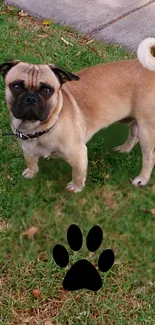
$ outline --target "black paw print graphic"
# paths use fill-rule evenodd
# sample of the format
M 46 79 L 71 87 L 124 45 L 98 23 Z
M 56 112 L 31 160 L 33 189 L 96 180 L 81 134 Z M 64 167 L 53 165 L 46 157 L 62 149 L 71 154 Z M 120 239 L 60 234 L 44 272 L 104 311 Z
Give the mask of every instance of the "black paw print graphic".
M 91 262 L 85 259 L 81 259 L 71 266 L 71 267 L 66 274 L 63 283 L 63 287 L 65 290 L 72 291 L 82 289 L 87 289 L 93 291 L 99 290 L 102 286 L 102 280 L 98 272 Z M 77 225 L 73 224 L 68 228 L 67 235 L 67 240 L 70 247 L 73 251 L 78 251 L 81 249 L 83 242 L 83 238 L 82 233 L 80 229 Z M 87 236 L 86 243 L 87 247 L 90 252 L 95 252 L 100 246 L 102 242 L 103 238 L 103 233 L 101 227 L 97 226 L 92 227 L 89 232 Z M 107 272 L 111 268 L 114 263 L 115 256 L 111 249 L 105 249 L 101 254 L 98 260 L 98 266 L 99 270 L 103 272 Z M 68 252 L 64 246 L 60 244 L 56 244 L 53 249 L 53 257 L 57 265 L 61 267 L 66 267 L 69 263 L 69 256 Z

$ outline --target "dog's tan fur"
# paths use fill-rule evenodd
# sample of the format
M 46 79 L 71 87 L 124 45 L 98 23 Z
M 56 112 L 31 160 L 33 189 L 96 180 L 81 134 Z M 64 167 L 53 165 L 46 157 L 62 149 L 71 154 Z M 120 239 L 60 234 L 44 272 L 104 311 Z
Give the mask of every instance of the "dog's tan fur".
M 24 177 L 31 178 L 38 172 L 38 158 L 42 156 L 46 157 L 50 156 L 57 157 L 61 157 L 71 165 L 72 169 L 72 180 L 67 186 L 68 190 L 75 192 L 81 191 L 85 184 L 88 160 L 86 143 L 90 140 L 93 135 L 101 129 L 107 127 L 113 123 L 129 117 L 133 118 L 130 128 L 129 136 L 126 142 L 121 146 L 116 147 L 115 150 L 122 152 L 129 152 L 139 140 L 142 152 L 143 163 L 141 173 L 131 182 L 136 186 L 148 184 L 155 161 L 155 59 L 151 53 L 151 48 L 155 48 L 155 39 L 147 39 L 142 42 L 138 49 L 138 57 L 141 63 L 137 60 L 132 60 L 122 61 L 99 65 L 85 69 L 78 73 L 80 80 L 76 81 L 68 82 L 60 88 L 60 85 L 54 73 L 46 66 L 42 65 L 38 66 L 34 65 L 30 66 L 33 71 L 30 79 L 29 65 L 24 63 L 20 63 L 14 66 L 7 74 L 5 79 L 6 87 L 6 99 L 10 110 L 11 124 L 13 132 L 20 127 L 20 131 L 26 133 L 39 131 L 47 128 L 53 125 L 50 131 L 38 138 L 28 141 L 19 140 L 27 163 L 27 168 L 23 173 Z M 8 86 L 11 81 L 21 78 L 21 75 L 28 87 L 35 87 L 36 83 L 43 80 L 47 82 L 55 88 L 55 92 L 51 101 L 52 109 L 47 122 L 23 122 L 15 118 L 12 114 L 11 109 L 12 95 Z

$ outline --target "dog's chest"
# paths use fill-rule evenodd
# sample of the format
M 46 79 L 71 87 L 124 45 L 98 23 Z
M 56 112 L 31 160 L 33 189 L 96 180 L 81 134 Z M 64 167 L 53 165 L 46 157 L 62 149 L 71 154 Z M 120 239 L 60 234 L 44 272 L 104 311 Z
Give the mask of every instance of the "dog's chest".
M 47 158 L 48 157 L 50 156 L 55 157 L 60 157 L 61 155 L 61 154 L 57 147 L 51 142 L 49 143 L 38 141 L 38 139 L 32 139 L 34 140 L 26 141 L 22 141 L 22 147 L 23 151 L 27 152 L 30 155 Z

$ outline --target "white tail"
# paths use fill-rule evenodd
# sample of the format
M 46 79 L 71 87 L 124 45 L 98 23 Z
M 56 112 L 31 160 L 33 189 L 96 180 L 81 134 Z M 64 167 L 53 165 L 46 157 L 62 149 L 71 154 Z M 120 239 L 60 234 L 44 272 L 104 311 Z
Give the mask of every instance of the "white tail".
M 155 38 L 145 38 L 139 45 L 137 51 L 137 57 L 141 64 L 146 68 L 150 70 L 155 71 Z

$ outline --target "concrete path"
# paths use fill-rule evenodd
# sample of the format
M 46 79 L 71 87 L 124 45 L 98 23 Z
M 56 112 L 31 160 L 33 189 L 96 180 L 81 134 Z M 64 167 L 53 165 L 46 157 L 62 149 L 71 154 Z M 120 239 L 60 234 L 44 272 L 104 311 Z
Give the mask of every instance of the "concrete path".
M 103 40 L 108 43 L 112 42 L 123 45 L 132 50 L 136 50 L 140 41 L 146 37 L 155 37 L 155 0 L 146 1 L 148 0 L 6 0 L 6 4 L 12 5 L 25 10 L 33 16 L 40 18 L 45 18 L 53 20 L 58 23 L 72 26 L 75 29 L 88 34 L 98 39 Z

